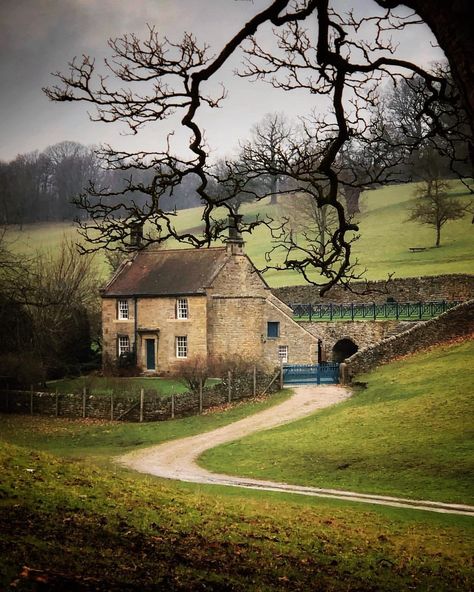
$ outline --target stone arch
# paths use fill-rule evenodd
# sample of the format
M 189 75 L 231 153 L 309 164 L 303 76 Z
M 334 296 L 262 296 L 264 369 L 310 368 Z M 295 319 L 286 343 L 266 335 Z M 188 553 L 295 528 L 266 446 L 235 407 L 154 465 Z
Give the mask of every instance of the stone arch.
M 332 358 L 334 362 L 342 362 L 349 357 L 356 353 L 359 349 L 357 345 L 352 339 L 348 338 L 343 338 L 336 342 L 332 349 Z

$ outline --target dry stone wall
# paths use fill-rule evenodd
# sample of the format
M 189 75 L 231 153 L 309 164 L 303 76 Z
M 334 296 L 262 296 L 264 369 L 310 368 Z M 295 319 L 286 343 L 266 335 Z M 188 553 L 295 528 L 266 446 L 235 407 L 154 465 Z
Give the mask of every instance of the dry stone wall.
M 1 390 L 0 395 L 0 412 L 75 418 L 83 417 L 106 420 L 122 420 L 136 422 L 140 420 L 140 393 L 133 393 L 110 396 L 76 393 L 60 394 L 48 392 Z M 281 388 L 276 369 L 273 375 L 257 371 L 255 386 L 253 372 L 231 377 L 230 384 L 227 378 L 215 386 L 203 388 L 202 399 L 198 393 L 189 392 L 170 396 L 160 396 L 153 391 L 144 391 L 143 412 L 143 421 L 158 421 L 198 414 L 201 411 L 233 401 L 240 401 L 264 392 L 268 394 L 276 392 Z
M 472 335 L 474 331 L 474 300 L 470 300 L 429 321 L 417 323 L 409 330 L 384 340 L 378 344 L 362 349 L 346 360 L 348 376 L 352 378 L 357 375 L 368 371 L 378 366 L 386 363 L 398 357 L 416 352 L 437 344 L 462 336 Z
M 368 303 L 374 302 L 383 304 L 389 297 L 399 302 L 437 301 L 444 300 L 468 300 L 474 298 L 474 275 L 460 274 L 393 279 L 389 282 L 381 281 L 370 281 L 366 284 L 362 282 L 352 284 L 353 293 L 338 286 L 334 287 L 322 298 L 319 294 L 318 289 L 309 285 L 280 287 L 272 289 L 273 293 L 287 304 L 300 303 L 314 304 L 331 302 L 344 304 L 353 302 Z M 358 295 L 363 292 L 368 293 Z

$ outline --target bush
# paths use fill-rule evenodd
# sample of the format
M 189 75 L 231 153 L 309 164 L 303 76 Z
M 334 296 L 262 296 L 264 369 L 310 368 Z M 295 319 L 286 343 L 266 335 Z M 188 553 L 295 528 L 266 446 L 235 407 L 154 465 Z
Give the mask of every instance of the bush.
M 46 374 L 41 360 L 29 351 L 21 354 L 17 353 L 6 354 L 0 355 L 0 376 L 4 384 L 10 388 L 29 389 L 31 385 L 39 385 L 43 386 L 45 384 Z

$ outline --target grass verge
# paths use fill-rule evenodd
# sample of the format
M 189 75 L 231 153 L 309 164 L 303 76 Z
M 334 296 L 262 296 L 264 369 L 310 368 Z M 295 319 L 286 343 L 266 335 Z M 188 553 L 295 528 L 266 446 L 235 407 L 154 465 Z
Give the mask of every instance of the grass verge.
M 380 368 L 361 379 L 367 382 L 367 388 L 356 392 L 350 400 L 297 422 L 253 435 L 208 451 L 200 458 L 200 464 L 213 471 L 298 484 L 342 489 L 448 502 L 474 503 L 473 460 L 473 443 L 474 439 L 472 403 L 473 381 L 471 366 L 474 353 L 474 340 L 462 343 L 439 347 Z

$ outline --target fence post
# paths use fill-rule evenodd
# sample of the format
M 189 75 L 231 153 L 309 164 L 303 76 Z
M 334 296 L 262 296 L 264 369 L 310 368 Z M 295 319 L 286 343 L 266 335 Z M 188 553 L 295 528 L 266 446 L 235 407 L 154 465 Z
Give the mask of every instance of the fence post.
M 58 391 L 59 390 L 55 389 L 55 414 L 57 418 L 59 415 L 59 398 Z
M 399 320 L 399 305 L 397 300 L 396 305 L 396 319 Z
M 86 400 L 87 390 L 85 386 L 83 387 L 82 398 L 82 417 L 85 418 L 86 418 Z
M 422 317 L 422 309 L 423 311 L 422 303 L 420 302 L 418 303 L 419 311 L 419 318 L 421 321 Z
M 175 415 L 175 395 L 176 394 L 172 393 L 171 398 L 171 418 L 174 419 Z
M 256 394 L 257 388 L 257 369 L 255 364 L 253 367 L 253 396 L 257 395 Z
M 377 303 L 373 302 L 373 319 L 376 320 L 376 304 Z
M 283 388 L 284 381 L 283 368 L 283 360 L 280 360 L 280 390 L 284 389 Z
M 230 404 L 232 397 L 232 375 L 231 370 L 228 370 L 228 401 Z
M 140 398 L 139 417 L 139 421 L 140 423 L 143 422 L 144 408 L 144 390 L 145 389 L 141 388 L 140 393 Z
M 200 378 L 199 385 L 199 412 L 201 415 L 203 408 L 203 383 L 202 378 Z
M 330 319 L 332 322 L 333 318 L 333 304 L 331 303 L 329 304 L 330 314 Z
M 351 302 L 351 319 L 353 322 L 354 318 L 354 304 L 355 303 Z
M 33 415 L 34 404 L 33 401 L 33 385 L 31 385 L 30 388 L 30 414 Z
M 312 313 L 313 307 L 311 303 L 309 306 L 309 320 L 311 323 L 312 319 Z
M 114 395 L 112 391 L 110 398 L 110 418 L 112 422 L 114 418 Z

